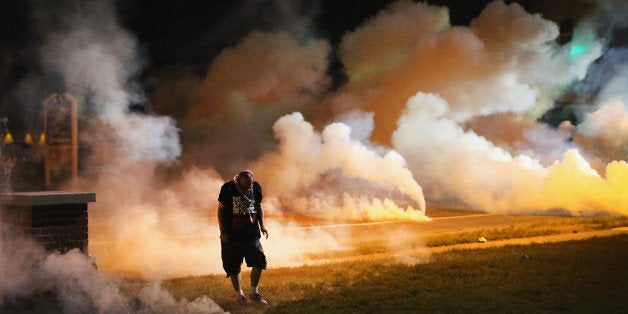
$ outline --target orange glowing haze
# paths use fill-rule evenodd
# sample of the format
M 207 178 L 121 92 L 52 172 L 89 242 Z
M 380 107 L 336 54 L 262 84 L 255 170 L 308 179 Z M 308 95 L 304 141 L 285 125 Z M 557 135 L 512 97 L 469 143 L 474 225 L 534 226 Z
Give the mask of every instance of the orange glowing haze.
M 252 169 L 264 189 L 270 239 L 264 243 L 273 266 L 303 264 L 307 253 L 340 248 L 339 234 L 298 228 L 288 214 L 300 214 L 342 221 L 425 220 L 426 200 L 463 204 L 486 212 L 533 213 L 556 210 L 575 215 L 628 215 L 628 167 L 626 157 L 628 138 L 628 117 L 625 89 L 603 88 L 596 102 L 588 105 L 578 126 L 566 121 L 555 129 L 537 120 L 569 86 L 583 80 L 593 62 L 605 53 L 604 39 L 592 36 L 596 18 L 581 20 L 573 33 L 588 42 L 589 50 L 579 56 L 570 56 L 570 45 L 558 46 L 559 25 L 514 3 L 492 2 L 467 26 L 451 26 L 448 8 L 402 0 L 393 3 L 344 36 L 337 48 L 326 40 L 287 30 L 252 31 L 237 44 L 222 51 L 202 77 L 176 68 L 157 73 L 160 83 L 148 96 L 156 112 L 170 115 L 128 113 L 128 103 L 143 98 L 128 84 L 140 69 L 137 40 L 115 22 L 115 14 L 77 12 L 70 20 L 82 20 L 62 34 L 50 34 L 45 44 L 45 69 L 59 71 L 69 92 L 95 105 L 84 138 L 95 139 L 79 189 L 96 192 L 98 201 L 90 206 L 90 252 L 104 270 L 150 278 L 221 273 L 215 213 L 220 185 L 240 169 Z M 332 80 L 327 71 L 330 55 L 335 48 L 348 80 L 332 90 Z M 628 78 L 626 67 L 620 67 L 615 82 Z

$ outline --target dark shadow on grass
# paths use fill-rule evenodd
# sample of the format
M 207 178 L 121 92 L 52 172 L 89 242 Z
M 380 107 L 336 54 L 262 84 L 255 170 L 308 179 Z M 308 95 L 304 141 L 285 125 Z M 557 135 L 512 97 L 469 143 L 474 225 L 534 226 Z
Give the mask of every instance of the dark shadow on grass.
M 267 313 L 322 313 L 401 312 L 458 313 L 462 312 L 489 313 L 628 313 L 626 274 L 628 274 L 628 233 L 616 236 L 552 244 L 516 245 L 490 249 L 457 251 L 435 255 L 432 263 L 413 266 L 394 265 L 371 262 L 359 271 L 324 282 L 308 290 L 297 300 L 287 301 L 269 308 Z

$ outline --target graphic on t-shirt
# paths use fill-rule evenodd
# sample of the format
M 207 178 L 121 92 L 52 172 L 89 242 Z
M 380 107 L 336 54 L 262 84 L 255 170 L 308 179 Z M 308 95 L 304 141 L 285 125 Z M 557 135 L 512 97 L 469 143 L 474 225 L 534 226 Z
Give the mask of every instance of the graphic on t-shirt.
M 232 198 L 233 202 L 233 214 L 248 215 L 249 213 L 254 214 L 256 213 L 255 206 L 255 200 L 250 201 L 245 198 L 241 196 L 235 196 Z

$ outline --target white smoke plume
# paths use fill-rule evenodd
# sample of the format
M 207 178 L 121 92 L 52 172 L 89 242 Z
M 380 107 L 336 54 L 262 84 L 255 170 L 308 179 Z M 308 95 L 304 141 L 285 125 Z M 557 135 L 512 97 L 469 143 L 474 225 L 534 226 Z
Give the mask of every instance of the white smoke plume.
M 389 151 L 382 156 L 360 142 L 350 138 L 351 128 L 343 123 L 328 124 L 320 134 L 305 120 L 300 112 L 281 117 L 273 127 L 280 142 L 278 152 L 265 155 L 252 167 L 258 169 L 258 177 L 263 178 L 269 192 L 279 198 L 282 206 L 292 211 L 321 215 L 326 217 L 360 219 L 368 218 L 373 220 L 399 218 L 418 220 L 424 219 L 425 202 L 421 187 L 416 183 L 403 158 L 397 152 Z M 411 203 L 407 209 L 400 208 L 393 202 L 386 198 L 377 198 L 378 194 L 385 195 L 393 195 L 394 191 Z
M 569 210 L 572 214 L 589 215 L 604 212 L 615 214 L 625 214 L 628 199 L 622 191 L 628 181 L 625 161 L 611 163 L 606 167 L 604 176 L 599 175 L 575 149 L 566 150 L 564 158 L 545 168 L 539 161 L 523 154 L 514 156 L 482 137 L 469 130 L 465 131 L 451 119 L 445 118 L 448 108 L 446 101 L 434 95 L 419 93 L 409 100 L 407 111 L 400 120 L 400 126 L 393 138 L 394 145 L 409 160 L 409 165 L 412 170 L 424 174 L 433 194 L 438 198 L 464 202 L 475 207 L 496 212 L 529 212 L 543 210 Z M 438 134 L 432 137 L 422 136 L 416 137 L 416 134 Z
M 625 159 L 628 154 L 628 107 L 620 94 L 616 97 L 603 104 L 596 110 L 586 115 L 584 120 L 577 128 L 574 137 L 574 141 L 586 148 L 586 152 L 598 158 L 602 161 L 607 163 L 611 161 Z
M 54 253 L 47 253 L 38 245 L 26 238 L 4 235 L 0 242 L 1 253 L 0 261 L 0 304 L 5 311 L 61 311 L 65 313 L 84 313 L 88 312 L 111 313 L 153 313 L 158 312 L 187 313 L 221 313 L 225 312 L 214 301 L 206 297 L 202 297 L 190 302 L 186 300 L 176 300 L 156 282 L 150 283 L 139 289 L 137 296 L 122 290 L 123 283 L 119 280 L 99 272 L 89 257 L 75 249 L 64 254 Z M 32 302 L 35 297 L 39 302 Z
M 133 81 L 134 77 L 143 66 L 137 52 L 138 45 L 134 37 L 116 23 L 115 13 L 111 3 L 104 1 L 95 1 L 90 3 L 71 2 L 69 7 L 47 18 L 57 21 L 61 18 L 62 24 L 51 30 L 40 50 L 43 64 L 47 70 L 62 77 L 67 91 L 79 98 L 83 106 L 90 105 L 96 113 L 96 118 L 113 132 L 110 140 L 115 142 L 116 147 L 123 148 L 122 158 L 163 161 L 169 161 L 179 156 L 181 151 L 178 136 L 178 132 L 173 120 L 167 117 L 129 115 L 129 108 L 133 103 L 143 101 L 144 97 Z M 85 114 L 91 108 L 80 108 Z M 52 23 L 42 18 L 43 23 Z
M 131 104 L 144 101 L 143 96 L 135 86 L 134 77 L 143 65 L 137 53 L 137 41 L 117 24 L 112 3 L 105 1 L 66 1 L 59 3 L 42 3 L 36 18 L 46 32 L 45 41 L 40 50 L 45 70 L 62 78 L 66 89 L 80 101 L 80 118 L 90 122 L 81 135 L 81 140 L 92 148 L 93 153 L 87 166 L 95 169 L 90 174 L 103 175 L 101 182 L 89 175 L 82 179 L 80 185 L 68 188 L 90 190 L 103 197 L 104 202 L 90 208 L 90 240 L 109 235 L 108 240 L 115 240 L 130 229 L 145 230 L 149 227 L 155 227 L 163 233 L 177 225 L 162 226 L 149 218 L 158 216 L 160 207 L 144 205 L 145 198 L 154 203 L 152 196 L 142 194 L 144 186 L 150 186 L 160 162 L 171 162 L 181 154 L 177 129 L 172 118 L 130 113 Z M 37 298 L 38 294 L 50 292 L 65 312 L 187 312 L 209 313 L 222 312 L 221 308 L 206 297 L 191 302 L 176 300 L 156 283 L 143 289 L 136 296 L 126 295 L 120 291 L 120 282 L 105 276 L 97 270 L 87 256 L 76 251 L 71 251 L 65 254 L 47 253 L 27 240 L 19 244 L 12 238 L 3 239 L 0 261 L 1 268 L 0 301 L 17 302 L 19 309 L 22 299 Z M 187 220 L 190 213 L 166 215 L 165 219 Z M 136 268 L 144 268 L 137 255 L 130 255 Z M 165 271 L 158 269 L 145 278 L 160 278 Z M 193 260 L 182 267 L 201 268 L 197 260 Z M 109 253 L 94 250 L 97 259 L 105 256 L 104 266 Z M 191 251 L 189 247 L 180 249 L 186 256 Z M 171 257 L 177 246 L 171 244 L 169 253 Z M 159 240 L 160 231 L 150 232 Z M 111 231 L 110 226 L 118 226 L 117 231 Z M 141 258 L 155 258 L 148 253 Z M 132 227 L 124 222 L 137 222 Z M 98 230 L 100 225 L 106 225 L 105 230 Z M 187 226 L 196 231 L 194 223 Z
M 593 31 L 603 35 L 602 39 L 610 48 L 592 66 L 585 79 L 577 84 L 574 89 L 580 93 L 591 96 L 591 105 L 578 107 L 576 113 L 582 121 L 575 129 L 573 139 L 582 149 L 584 154 L 596 170 L 603 172 L 606 165 L 614 161 L 625 161 L 628 155 L 628 148 L 626 136 L 628 108 L 626 104 L 628 100 L 628 94 L 625 87 L 628 83 L 628 49 L 620 41 L 616 42 L 615 38 L 625 38 L 625 33 L 628 26 L 626 19 L 626 12 L 628 5 L 623 1 L 608 0 L 599 2 L 599 9 L 580 24 L 584 26 L 579 28 L 574 35 L 578 38 L 584 37 L 580 33 L 590 36 Z M 580 39 L 578 44 L 582 47 L 587 47 L 587 41 Z

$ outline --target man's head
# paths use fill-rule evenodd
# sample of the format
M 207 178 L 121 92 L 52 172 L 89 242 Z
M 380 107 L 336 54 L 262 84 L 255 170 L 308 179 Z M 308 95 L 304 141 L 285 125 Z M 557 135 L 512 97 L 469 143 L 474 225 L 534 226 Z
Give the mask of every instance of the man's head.
M 239 174 L 235 176 L 234 180 L 235 182 L 241 189 L 245 190 L 252 189 L 253 185 L 254 179 L 253 173 L 249 170 L 244 170 L 239 173 Z

